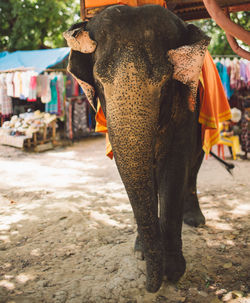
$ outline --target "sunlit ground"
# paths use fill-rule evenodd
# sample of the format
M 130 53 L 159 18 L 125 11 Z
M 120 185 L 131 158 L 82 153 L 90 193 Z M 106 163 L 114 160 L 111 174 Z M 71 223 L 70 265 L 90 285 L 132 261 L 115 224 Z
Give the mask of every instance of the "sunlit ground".
M 201 207 L 207 221 L 204 227 L 194 228 L 183 225 L 183 241 L 184 253 L 187 260 L 187 272 L 178 287 L 170 287 L 166 282 L 158 295 L 149 295 L 144 292 L 145 287 L 145 262 L 135 260 L 132 248 L 136 233 L 136 227 L 131 208 L 125 190 L 113 161 L 105 157 L 105 142 L 102 138 L 79 143 L 71 147 L 40 154 L 27 154 L 7 149 L 11 154 L 0 156 L 1 189 L 0 202 L 0 265 L 0 296 L 15 298 L 22 296 L 31 296 L 34 303 L 47 302 L 62 302 L 66 292 L 69 303 L 96 302 L 100 295 L 105 303 L 110 296 L 117 302 L 122 298 L 140 298 L 139 302 L 148 303 L 165 302 L 210 303 L 217 298 L 213 303 L 222 302 L 222 296 L 215 294 L 221 289 L 226 289 L 226 294 L 235 289 L 242 293 L 242 299 L 233 294 L 237 302 L 244 303 L 248 292 L 246 281 L 248 255 L 246 250 L 250 211 L 249 199 L 250 195 L 250 162 L 235 161 L 234 177 L 230 176 L 226 170 L 212 158 L 204 161 L 199 177 L 198 188 Z M 193 294 L 195 288 L 198 292 Z

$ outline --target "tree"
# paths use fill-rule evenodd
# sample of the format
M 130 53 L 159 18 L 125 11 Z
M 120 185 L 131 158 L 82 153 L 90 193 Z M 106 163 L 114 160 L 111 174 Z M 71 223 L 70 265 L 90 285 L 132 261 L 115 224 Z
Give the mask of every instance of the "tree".
M 62 33 L 79 18 L 79 14 L 80 10 L 79 5 L 80 1 L 76 0 L 69 1 L 65 0 L 0 0 L 0 51 L 7 50 L 7 51 L 40 49 L 65 46 L 65 42 Z
M 226 38 L 225 32 L 211 19 L 205 19 L 201 20 L 192 22 L 194 24 L 199 27 L 211 37 L 211 41 L 209 46 L 208 48 L 211 54 L 214 55 L 229 55 L 234 54 Z M 233 21 L 248 30 L 250 29 L 250 12 L 239 12 L 237 13 L 231 13 L 230 16 Z M 241 46 L 247 50 L 249 50 L 249 46 L 246 45 L 238 41 Z

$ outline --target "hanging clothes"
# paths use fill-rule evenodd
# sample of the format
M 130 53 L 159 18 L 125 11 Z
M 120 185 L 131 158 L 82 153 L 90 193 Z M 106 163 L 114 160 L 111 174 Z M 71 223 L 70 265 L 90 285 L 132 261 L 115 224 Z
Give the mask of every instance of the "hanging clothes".
M 216 65 L 216 67 L 218 71 L 220 78 L 226 94 L 227 98 L 230 99 L 233 93 L 233 91 L 230 86 L 230 76 L 229 76 L 227 67 L 220 62 L 217 62 Z
M 74 136 L 75 138 L 79 138 L 83 135 L 86 135 L 88 132 L 88 116 L 86 100 L 82 99 L 79 99 L 74 102 L 73 121 L 73 128 Z
M 37 99 L 37 76 L 33 74 L 32 74 L 30 78 L 29 85 L 29 94 L 27 100 L 27 101 L 31 102 L 35 102 Z
M 31 76 L 32 75 L 31 72 L 27 71 L 28 72 L 21 72 L 22 89 L 20 93 L 20 99 L 22 99 L 23 100 L 28 98 L 29 94 L 29 87 Z
M 64 102 L 65 88 L 64 81 L 64 77 L 62 73 L 58 73 L 57 76 L 57 81 L 58 87 L 57 85 L 58 102 L 58 115 L 61 116 L 63 112 Z
M 247 86 L 248 81 L 247 74 L 247 66 L 243 60 L 241 60 L 240 63 L 240 74 L 241 86 L 243 87 Z
M 73 94 L 74 88 L 74 79 L 72 75 L 68 73 L 66 77 L 66 97 L 71 97 L 75 94 Z
M 67 101 L 66 99 L 65 105 L 65 109 L 66 123 L 66 137 L 71 140 L 73 140 L 73 135 L 72 122 L 72 118 L 73 106 L 71 101 Z
M 223 57 L 221 59 L 215 58 L 214 62 L 216 63 L 216 66 L 220 76 L 227 98 L 230 99 L 234 93 L 238 91 L 246 88 L 250 88 L 250 62 L 244 59 L 236 58 L 235 57 L 232 61 L 228 56 L 225 60 Z
M 46 103 L 45 110 L 47 112 L 55 114 L 58 113 L 58 105 L 57 88 L 57 75 L 50 80 L 51 97 L 51 101 L 48 103 Z
M 249 60 L 246 64 L 246 69 L 247 83 L 247 88 L 250 88 L 250 62 Z
M 0 90 L 0 115 L 7 118 L 13 114 L 18 115 L 27 111 L 34 111 L 38 109 L 43 112 L 54 114 L 61 118 L 61 122 L 63 123 L 66 109 L 65 106 L 65 99 L 67 91 L 72 98 L 72 96 L 80 97 L 79 85 L 69 73 L 57 72 L 56 70 L 51 73 L 47 71 L 43 74 L 38 75 L 35 71 L 27 70 L 25 71 L 16 71 L 5 73 L 1 73 Z M 76 103 L 76 106 L 70 107 L 72 121 L 71 125 L 72 139 L 74 134 L 79 131 L 86 134 L 87 132 L 92 131 L 93 125 L 92 117 L 89 113 L 89 110 L 84 93 L 82 96 L 83 104 Z M 73 121 L 74 115 L 76 119 Z
M 18 98 L 20 97 L 21 83 L 21 76 L 20 72 L 15 72 L 13 78 L 14 92 L 14 96 L 12 97 Z
M 50 78 L 48 74 L 43 74 L 45 75 L 39 75 L 39 80 L 41 87 L 41 102 L 44 103 L 49 103 L 51 100 L 51 93 L 50 82 Z
M 1 74 L 0 75 L 0 112 L 3 117 L 9 116 L 9 115 L 13 113 L 13 110 L 11 96 L 10 98 L 7 94 L 7 83 L 6 81 L 7 75 L 3 73 Z
M 7 73 L 6 78 L 7 94 L 7 96 L 12 97 L 14 97 L 14 85 L 13 81 L 14 73 Z

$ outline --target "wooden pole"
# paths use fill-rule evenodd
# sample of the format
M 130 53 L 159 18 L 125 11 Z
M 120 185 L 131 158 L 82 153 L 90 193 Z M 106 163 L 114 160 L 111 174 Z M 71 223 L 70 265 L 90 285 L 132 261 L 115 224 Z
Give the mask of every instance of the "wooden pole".
M 85 19 L 85 1 L 84 0 L 80 0 L 80 16 L 83 22 Z
M 52 124 L 52 143 L 55 144 L 56 144 L 56 121 L 53 121 Z

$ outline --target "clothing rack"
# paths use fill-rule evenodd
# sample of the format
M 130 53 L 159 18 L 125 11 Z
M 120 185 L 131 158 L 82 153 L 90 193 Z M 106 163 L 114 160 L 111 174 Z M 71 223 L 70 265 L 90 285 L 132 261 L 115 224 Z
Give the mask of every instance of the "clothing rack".
M 67 71 L 67 69 L 65 68 L 60 68 L 56 69 L 50 68 L 48 68 L 43 71 L 45 72 L 62 72 L 66 73 Z
M 36 70 L 35 69 L 34 67 L 18 67 L 20 68 L 16 68 L 5 70 L 0 71 L 0 73 L 16 72 L 17 71 L 23 72 L 32 70 Z M 42 72 L 62 72 L 66 73 L 67 71 L 67 69 L 65 68 L 61 68 L 55 69 L 50 68 L 46 69 Z
M 237 55 L 212 55 L 212 58 L 224 57 L 229 58 L 239 58 L 240 60 L 241 57 Z
M 33 67 L 18 67 L 20 68 L 16 68 L 5 70 L 0 71 L 0 73 L 6 73 L 10 72 L 23 71 L 35 70 L 35 68 Z

